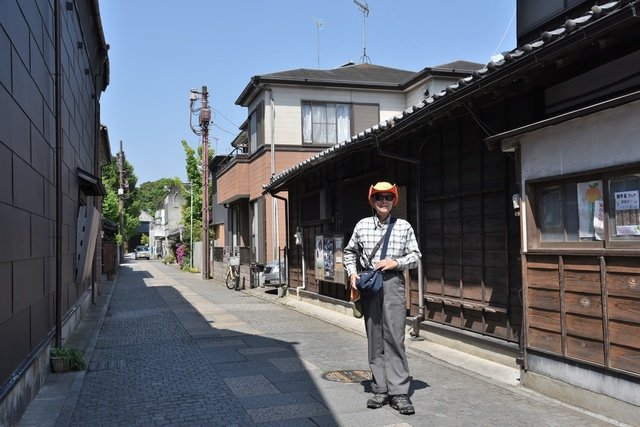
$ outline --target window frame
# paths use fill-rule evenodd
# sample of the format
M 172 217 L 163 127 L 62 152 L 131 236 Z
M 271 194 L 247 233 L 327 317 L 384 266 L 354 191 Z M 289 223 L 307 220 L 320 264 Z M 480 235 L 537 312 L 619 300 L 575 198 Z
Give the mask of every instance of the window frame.
M 342 141 L 339 136 L 337 111 L 339 105 L 347 105 L 349 108 L 349 138 L 353 136 L 354 130 L 353 131 L 354 119 L 354 103 L 350 102 L 328 101 L 322 101 L 302 100 L 300 106 L 301 132 L 301 140 L 303 145 L 324 146 L 332 146 Z M 313 128 L 314 128 L 313 111 L 314 106 L 323 106 L 326 114 L 327 105 L 333 105 L 336 112 L 334 121 L 335 129 L 335 142 L 315 142 Z M 311 108 L 311 142 L 307 142 L 304 137 L 305 121 L 304 110 L 307 105 Z
M 587 251 L 621 249 L 640 249 L 640 237 L 636 240 L 618 240 L 613 237 L 611 228 L 613 223 L 611 219 L 615 216 L 611 204 L 612 196 L 610 192 L 610 185 L 612 180 L 626 176 L 635 175 L 640 177 L 640 165 L 632 165 L 628 166 L 607 168 L 597 171 L 588 171 L 560 176 L 532 179 L 525 182 L 527 205 L 527 222 L 526 226 L 527 240 L 527 250 L 562 249 L 582 250 Z M 602 199 L 605 213 L 603 217 L 604 237 L 602 241 L 542 241 L 541 236 L 540 200 L 544 189 L 556 186 L 562 188 L 567 184 L 575 184 L 597 180 L 602 181 Z M 565 214 L 563 205 L 563 215 Z
M 264 134 L 263 130 L 264 114 L 264 102 L 260 101 L 247 117 L 247 123 L 246 127 L 247 135 L 247 147 L 246 149 L 248 154 L 252 154 L 258 151 L 264 144 Z M 252 136 L 252 135 L 255 135 L 255 143 Z

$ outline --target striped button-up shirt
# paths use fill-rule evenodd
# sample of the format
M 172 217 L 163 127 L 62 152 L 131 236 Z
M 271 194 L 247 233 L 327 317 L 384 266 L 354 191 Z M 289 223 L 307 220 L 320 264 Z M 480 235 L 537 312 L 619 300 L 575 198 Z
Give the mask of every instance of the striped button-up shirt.
M 391 216 L 382 224 L 375 215 L 361 219 L 356 225 L 350 240 L 344 250 L 344 263 L 348 276 L 357 273 L 358 245 L 360 244 L 363 249 L 363 258 L 368 259 L 374 247 L 386 232 Z M 412 226 L 406 221 L 402 219 L 397 219 L 391 233 L 385 258 L 395 259 L 398 264 L 397 270 L 413 269 L 418 266 L 421 255 Z M 371 261 L 372 266 L 379 262 L 384 242 L 383 242 Z

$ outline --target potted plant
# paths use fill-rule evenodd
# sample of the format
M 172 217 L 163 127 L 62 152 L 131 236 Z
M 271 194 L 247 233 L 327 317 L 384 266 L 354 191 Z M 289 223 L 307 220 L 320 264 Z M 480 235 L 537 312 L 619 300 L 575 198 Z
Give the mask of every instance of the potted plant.
M 86 365 L 83 353 L 77 349 L 69 347 L 52 347 L 50 351 L 50 358 L 52 371 L 57 373 L 70 371 L 75 371 L 85 369 Z

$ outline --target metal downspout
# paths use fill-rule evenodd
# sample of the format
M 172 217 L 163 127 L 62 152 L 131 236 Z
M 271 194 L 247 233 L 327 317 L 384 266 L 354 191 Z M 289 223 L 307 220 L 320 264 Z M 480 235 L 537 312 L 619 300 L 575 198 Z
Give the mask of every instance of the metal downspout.
M 420 243 L 421 239 L 421 202 L 420 198 L 421 192 L 421 167 L 420 154 L 427 141 L 425 140 L 420 146 L 418 153 L 418 160 L 408 157 L 383 152 L 376 136 L 376 144 L 377 152 L 380 156 L 391 158 L 416 165 L 416 171 L 418 176 L 416 192 L 416 238 Z M 424 274 L 422 260 L 418 264 L 418 296 L 419 300 L 418 309 L 418 315 L 412 319 L 413 324 L 412 329 L 411 336 L 415 338 L 419 338 L 420 324 L 425 318 L 424 289 Z
M 286 286 L 289 287 L 289 278 L 288 265 L 289 235 L 288 204 L 288 199 L 277 195 L 270 192 L 271 198 L 278 199 L 284 201 L 285 205 L 285 242 L 286 246 L 285 257 L 285 268 L 287 281 Z M 278 258 L 279 256 L 279 247 L 278 249 Z
M 296 238 L 299 243 L 301 251 L 302 263 L 301 261 L 302 269 L 302 285 L 297 287 L 296 286 L 296 291 L 297 299 L 300 300 L 300 296 L 299 294 L 300 290 L 306 290 L 306 267 L 304 247 L 304 239 L 302 234 L 302 230 L 299 226 L 296 232 L 297 237 Z

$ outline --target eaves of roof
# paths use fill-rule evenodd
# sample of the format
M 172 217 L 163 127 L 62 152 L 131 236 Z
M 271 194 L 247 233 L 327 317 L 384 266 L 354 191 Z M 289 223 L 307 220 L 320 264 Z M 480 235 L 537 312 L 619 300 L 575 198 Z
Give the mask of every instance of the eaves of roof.
M 430 77 L 443 77 L 458 78 L 466 75 L 484 65 L 465 61 L 456 61 L 451 63 L 428 68 L 415 72 L 368 64 L 363 64 L 357 65 L 352 68 L 343 67 L 333 70 L 315 70 L 301 69 L 284 72 L 253 76 L 236 101 L 236 105 L 247 105 L 258 90 L 262 89 L 266 85 L 289 85 L 323 87 L 350 88 L 381 90 L 390 90 L 403 91 Z M 360 69 L 356 67 L 367 65 L 368 68 Z
M 592 7 L 591 11 L 575 19 L 568 19 L 561 27 L 543 33 L 540 39 L 516 48 L 502 55 L 497 55 L 484 67 L 475 71 L 438 93 L 431 95 L 421 102 L 407 109 L 401 113 L 319 153 L 314 156 L 271 177 L 269 183 L 263 186 L 263 193 L 274 193 L 280 191 L 288 181 L 312 167 L 346 153 L 353 148 L 373 144 L 379 138 L 387 138 L 400 132 L 426 116 L 437 118 L 438 113 L 447 111 L 453 105 L 481 90 L 485 91 L 489 85 L 496 84 L 506 78 L 512 78 L 533 68 L 543 57 L 571 47 L 573 39 L 572 35 L 576 34 L 576 39 L 583 40 L 584 36 L 577 34 L 581 30 L 593 27 L 596 34 L 623 20 L 632 19 L 635 12 L 632 8 L 639 0 L 619 0 Z M 623 14 L 625 10 L 630 10 L 630 15 Z

